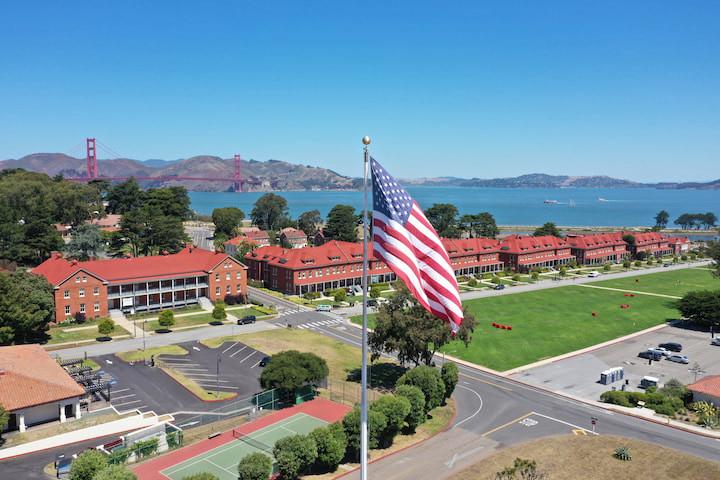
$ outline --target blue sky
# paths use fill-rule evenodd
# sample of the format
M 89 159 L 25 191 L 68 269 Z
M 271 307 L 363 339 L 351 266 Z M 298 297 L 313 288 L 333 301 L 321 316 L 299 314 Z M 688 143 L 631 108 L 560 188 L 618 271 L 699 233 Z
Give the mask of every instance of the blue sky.
M 0 20 L 0 158 L 17 158 L 30 152 L 47 151 L 82 155 L 79 146 L 86 136 L 94 136 L 121 155 L 133 158 L 179 158 L 205 153 L 229 157 L 234 153 L 260 160 L 272 158 L 327 167 L 348 175 L 361 176 L 361 136 L 373 136 L 372 152 L 394 176 L 411 177 L 449 175 L 486 178 L 536 172 L 577 175 L 602 174 L 639 180 L 699 180 L 719 177 L 720 139 L 720 4 L 715 2 L 611 1 L 574 1 L 444 2 L 400 1 L 148 2 L 11 2 L 5 5 Z

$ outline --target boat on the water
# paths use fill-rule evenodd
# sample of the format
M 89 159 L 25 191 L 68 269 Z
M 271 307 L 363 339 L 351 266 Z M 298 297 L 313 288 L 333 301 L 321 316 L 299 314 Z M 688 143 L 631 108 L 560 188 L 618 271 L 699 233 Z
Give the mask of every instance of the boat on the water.
M 598 198 L 598 202 L 608 202 L 608 200 L 604 198 L 600 197 Z
M 547 204 L 556 204 L 560 203 L 556 200 L 549 200 L 548 199 L 544 200 L 544 203 Z

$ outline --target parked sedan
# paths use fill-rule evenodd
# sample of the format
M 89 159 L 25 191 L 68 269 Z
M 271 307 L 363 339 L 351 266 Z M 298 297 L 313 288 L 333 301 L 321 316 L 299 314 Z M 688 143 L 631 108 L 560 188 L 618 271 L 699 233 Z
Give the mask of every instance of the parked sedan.
M 672 354 L 667 357 L 668 360 L 674 362 L 678 363 L 687 364 L 689 363 L 689 359 L 686 355 L 676 354 Z
M 660 353 L 661 355 L 666 356 L 670 355 L 671 353 L 670 351 L 662 347 L 651 347 L 647 350 L 650 351 Z
M 649 350 L 638 353 L 638 357 L 647 359 L 651 359 L 657 361 L 658 361 L 664 356 L 659 352 L 654 351 L 650 350 Z
M 718 346 L 720 346 L 720 337 L 716 337 L 711 341 L 711 345 Z
M 678 353 L 682 351 L 682 345 L 676 342 L 665 342 L 667 343 L 662 343 L 658 345 L 658 347 L 663 348 L 669 351 L 674 352 L 678 352 Z
M 503 284 L 499 284 L 494 286 L 494 290 L 501 290 L 505 289 L 505 285 Z

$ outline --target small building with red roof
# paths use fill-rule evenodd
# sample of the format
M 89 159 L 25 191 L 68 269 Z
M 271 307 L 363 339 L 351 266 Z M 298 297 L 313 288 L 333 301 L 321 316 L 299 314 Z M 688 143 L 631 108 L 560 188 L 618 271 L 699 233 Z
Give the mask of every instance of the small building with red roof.
M 305 248 L 308 244 L 308 238 L 304 231 L 296 229 L 291 227 L 287 227 L 282 229 L 279 236 L 281 245 L 287 245 L 293 248 Z
M 564 239 L 553 236 L 529 236 L 513 234 L 506 237 L 500 242 L 500 259 L 506 267 L 518 272 L 526 272 L 534 268 L 557 267 L 568 263 L 575 258 L 572 254 L 570 245 Z
M 23 433 L 26 428 L 38 424 L 59 420 L 64 423 L 68 417 L 81 418 L 80 399 L 86 392 L 39 344 L 0 347 L 0 403 L 10 414 L 7 430 L 18 430 Z
M 707 402 L 713 404 L 715 407 L 720 408 L 720 375 L 710 375 L 702 378 L 694 383 L 687 386 L 687 388 L 693 393 L 693 402 Z
M 180 307 L 198 303 L 200 297 L 206 297 L 213 301 L 224 299 L 228 295 L 247 295 L 247 280 L 246 267 L 226 253 L 214 252 L 192 247 L 187 247 L 175 254 L 130 258 L 94 260 L 81 262 L 64 258 L 60 253 L 54 252 L 50 258 L 31 271 L 35 274 L 42 275 L 54 286 L 55 318 L 58 323 L 80 313 L 85 314 L 87 318 L 107 317 L 110 310 L 116 309 L 128 313 L 152 311 Z
M 674 255 L 678 256 L 685 255 L 689 252 L 690 246 L 690 242 L 688 237 L 667 237 L 668 245 L 672 250 Z
M 270 245 L 270 238 L 268 232 L 261 230 L 257 229 L 255 230 L 250 230 L 244 233 L 240 233 L 249 241 L 254 242 L 255 245 L 259 246 L 266 246 Z
M 628 254 L 627 244 L 622 237 L 612 233 L 592 233 L 588 234 L 569 234 L 565 239 L 571 248 L 571 253 L 575 256 L 578 265 L 596 265 L 608 263 L 608 262 L 615 263 L 621 262 Z

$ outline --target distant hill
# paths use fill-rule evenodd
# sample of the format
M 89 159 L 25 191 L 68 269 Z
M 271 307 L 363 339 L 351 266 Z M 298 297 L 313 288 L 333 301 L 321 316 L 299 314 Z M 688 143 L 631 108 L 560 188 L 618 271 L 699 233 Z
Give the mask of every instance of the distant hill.
M 182 185 L 190 190 L 201 191 L 224 191 L 231 188 L 234 174 L 234 160 L 212 156 L 196 156 L 191 158 L 168 161 L 155 159 L 146 161 L 129 159 L 97 160 L 101 177 L 149 177 L 141 182 L 144 186 Z M 360 180 L 341 175 L 331 170 L 318 167 L 294 164 L 277 160 L 260 161 L 252 160 L 242 160 L 241 167 L 246 189 L 259 191 L 266 190 L 304 190 L 357 189 L 362 185 Z M 0 170 L 18 168 L 45 173 L 51 176 L 61 174 L 67 178 L 85 177 L 87 160 L 75 158 L 59 153 L 36 153 L 17 159 L 0 161 Z M 170 177 L 219 178 L 217 182 L 182 180 L 174 180 Z

